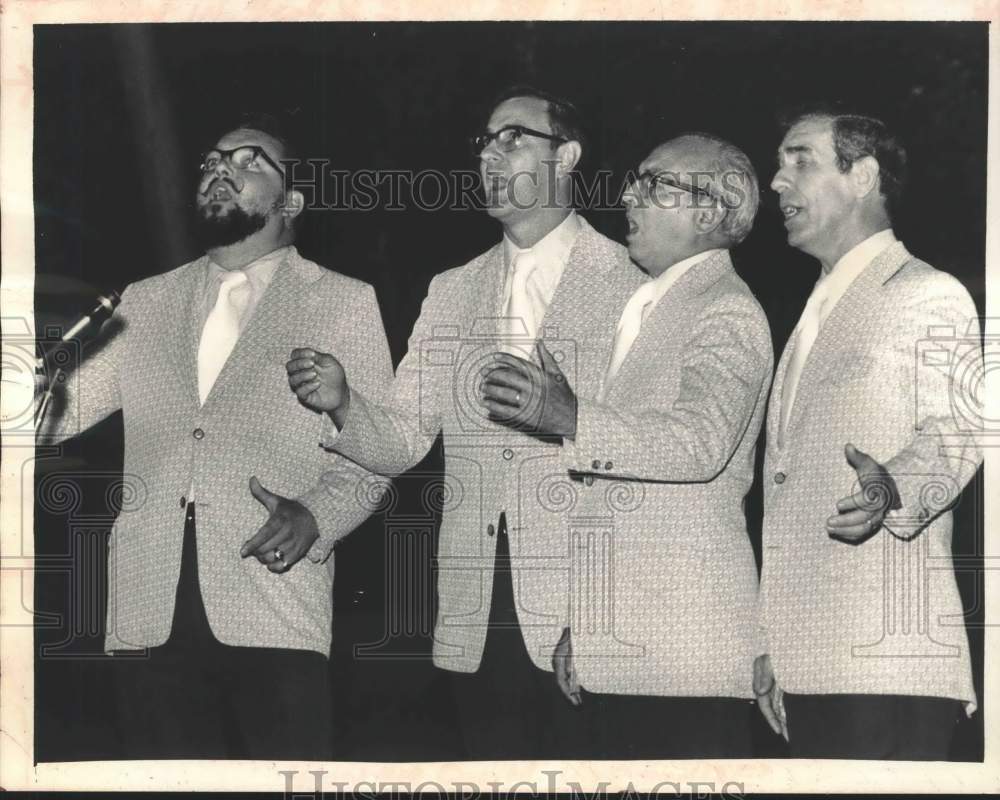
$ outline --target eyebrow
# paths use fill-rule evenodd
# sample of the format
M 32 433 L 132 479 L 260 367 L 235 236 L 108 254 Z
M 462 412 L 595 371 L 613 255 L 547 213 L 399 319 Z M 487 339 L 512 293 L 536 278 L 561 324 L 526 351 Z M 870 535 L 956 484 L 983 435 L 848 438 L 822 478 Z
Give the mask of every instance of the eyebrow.
M 776 159 L 780 166 L 782 156 L 787 156 L 800 154 L 811 155 L 814 153 L 814 148 L 808 145 L 790 145 L 779 148 L 779 150 Z
M 536 128 L 535 126 L 523 121 L 519 119 L 514 119 L 503 122 L 497 125 L 492 131 L 498 131 L 504 128 L 515 127 L 529 128 L 535 130 L 542 130 L 542 128 Z M 487 124 L 485 129 L 490 130 L 490 126 Z

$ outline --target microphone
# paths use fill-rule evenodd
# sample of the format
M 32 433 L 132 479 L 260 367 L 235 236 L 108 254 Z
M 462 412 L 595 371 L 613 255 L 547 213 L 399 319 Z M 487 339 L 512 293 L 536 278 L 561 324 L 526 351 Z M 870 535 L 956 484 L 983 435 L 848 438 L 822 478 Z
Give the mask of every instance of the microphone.
M 66 331 L 55 345 L 51 348 L 50 352 L 74 339 L 84 330 L 92 325 L 97 328 L 110 317 L 121 301 L 120 293 L 113 290 L 106 295 L 100 295 L 97 300 L 97 305 L 93 310 L 83 316 Z
M 113 290 L 97 298 L 97 305 L 69 328 L 56 343 L 47 349 L 38 361 L 38 369 L 45 369 L 47 363 L 55 368 L 36 409 L 36 427 L 40 427 L 44 419 L 50 403 L 55 385 L 62 379 L 67 354 L 64 349 L 87 328 L 98 329 L 110 317 L 121 302 L 121 295 Z M 61 359 L 63 365 L 58 364 Z

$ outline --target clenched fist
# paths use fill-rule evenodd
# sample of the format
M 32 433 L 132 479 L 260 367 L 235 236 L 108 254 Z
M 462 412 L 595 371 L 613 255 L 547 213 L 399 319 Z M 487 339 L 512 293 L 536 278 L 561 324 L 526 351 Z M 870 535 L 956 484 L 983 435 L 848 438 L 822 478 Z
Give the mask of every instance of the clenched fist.
M 338 427 L 342 427 L 350 400 L 350 391 L 343 366 L 334 356 L 308 348 L 296 348 L 291 352 L 290 359 L 286 364 L 289 386 L 303 404 L 312 410 L 328 413 Z

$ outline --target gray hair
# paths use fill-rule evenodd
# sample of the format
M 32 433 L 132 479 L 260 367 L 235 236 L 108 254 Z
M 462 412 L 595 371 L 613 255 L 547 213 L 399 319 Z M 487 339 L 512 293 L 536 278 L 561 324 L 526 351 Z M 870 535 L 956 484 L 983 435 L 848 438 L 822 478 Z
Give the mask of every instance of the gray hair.
M 760 203 L 760 194 L 758 178 L 748 156 L 733 144 L 715 135 L 701 132 L 683 133 L 680 138 L 690 137 L 714 145 L 714 150 L 705 165 L 705 183 L 700 185 L 721 203 L 727 213 L 720 226 L 721 232 L 726 236 L 730 247 L 741 243 L 750 232 Z

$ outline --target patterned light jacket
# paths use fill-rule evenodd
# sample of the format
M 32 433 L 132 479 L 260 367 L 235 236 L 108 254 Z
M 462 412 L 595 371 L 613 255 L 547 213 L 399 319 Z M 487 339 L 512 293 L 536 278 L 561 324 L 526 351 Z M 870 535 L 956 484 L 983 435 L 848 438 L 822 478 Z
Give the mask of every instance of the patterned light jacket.
M 392 385 L 389 403 L 381 405 L 353 388 L 348 420 L 331 444 L 339 452 L 373 471 L 392 476 L 418 463 L 442 430 L 445 450 L 444 486 L 434 494 L 442 512 L 438 559 L 438 612 L 434 634 L 434 664 L 458 672 L 475 672 L 480 662 L 487 632 L 496 547 L 496 526 L 502 511 L 507 517 L 518 620 L 529 654 L 536 665 L 551 671 L 551 653 L 568 618 L 569 533 L 566 502 L 574 487 L 561 460 L 561 447 L 490 422 L 478 400 L 480 369 L 491 361 L 505 330 L 501 315 L 504 275 L 502 242 L 463 266 L 442 273 L 433 280 Z M 615 321 L 642 278 L 624 248 L 599 234 L 581 218 L 581 227 L 562 277 L 538 331 L 580 397 L 594 397 L 610 355 Z
M 207 257 L 127 287 L 112 322 L 113 334 L 68 377 L 62 413 L 50 416 L 40 437 L 58 441 L 81 431 L 121 409 L 125 432 L 124 505 L 110 536 L 108 612 L 105 647 L 108 651 L 158 646 L 169 637 L 181 559 L 186 498 L 192 485 L 196 492 L 199 577 L 208 620 L 216 638 L 229 645 L 315 650 L 329 656 L 332 615 L 332 564 L 324 565 L 334 543 L 364 520 L 371 510 L 356 501 L 357 486 L 364 486 L 367 473 L 344 459 L 332 457 L 319 446 L 322 417 L 302 406 L 289 389 L 284 365 L 292 349 L 305 340 L 338 355 L 370 396 L 379 397 L 393 372 L 377 303 L 371 286 L 315 265 L 290 248 L 202 406 L 198 405 L 197 356 Z M 249 492 L 248 481 L 253 474 L 271 491 L 301 500 L 315 516 L 322 535 L 305 558 L 284 574 L 272 574 L 254 558 L 240 559 L 240 547 L 267 520 L 268 512 Z
M 751 682 L 756 630 L 757 573 L 742 504 L 753 480 L 756 442 L 764 416 L 773 363 L 771 340 L 765 315 L 745 283 L 735 273 L 728 252 L 722 251 L 691 268 L 669 289 L 648 316 L 618 373 L 604 388 L 602 401 L 580 400 L 576 440 L 564 448 L 567 465 L 586 474 L 574 525 L 580 544 L 571 629 L 574 661 L 580 682 L 589 691 L 626 694 L 753 697 Z
M 787 691 L 795 693 L 860 693 L 940 696 L 965 700 L 970 711 L 975 702 L 964 618 L 952 563 L 952 506 L 982 460 L 975 427 L 982 419 L 974 383 L 982 378 L 980 331 L 972 298 L 956 279 L 911 256 L 898 241 L 878 255 L 853 282 L 825 321 L 805 363 L 784 440 L 778 442 L 781 395 L 793 340 L 788 343 L 777 369 L 768 416 L 764 485 L 763 566 L 761 580 L 763 647 L 770 654 L 777 681 Z M 843 451 L 849 442 L 885 466 L 899 488 L 903 508 L 889 514 L 882 529 L 861 544 L 847 544 L 829 537 L 825 526 L 839 499 L 858 490 L 858 480 Z

